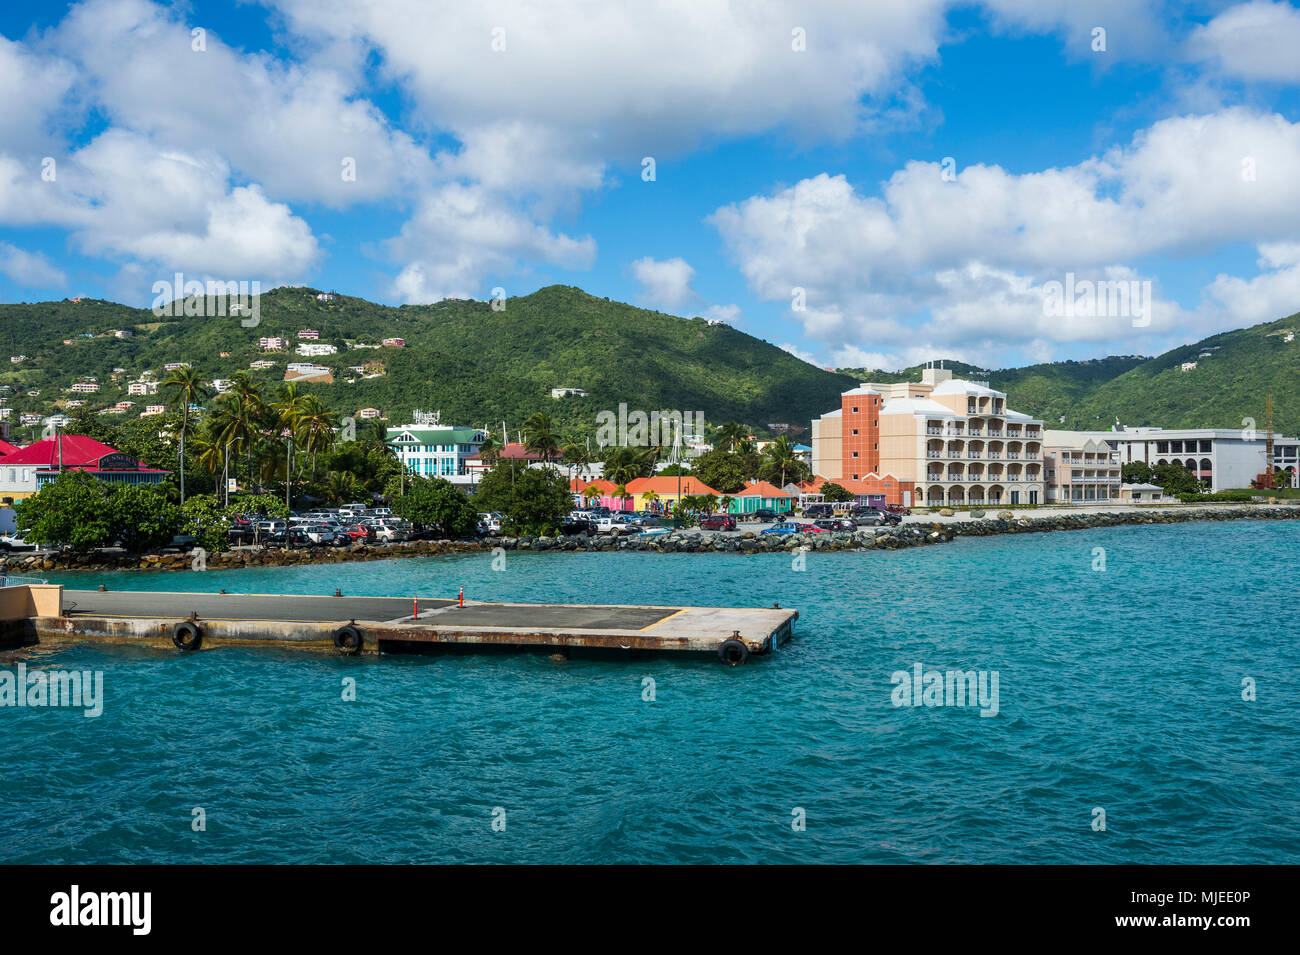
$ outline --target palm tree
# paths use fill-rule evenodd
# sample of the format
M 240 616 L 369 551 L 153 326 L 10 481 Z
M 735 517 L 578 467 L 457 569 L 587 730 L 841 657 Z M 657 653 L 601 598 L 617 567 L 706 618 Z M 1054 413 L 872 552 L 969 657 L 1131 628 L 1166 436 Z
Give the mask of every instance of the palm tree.
M 714 444 L 717 449 L 726 451 L 735 450 L 737 445 L 748 436 L 748 431 L 744 425 L 734 421 L 730 421 L 718 427 L 714 436 Z
M 296 383 L 288 383 L 280 387 L 277 400 L 271 404 L 271 409 L 281 430 L 288 430 L 301 449 L 302 445 L 300 438 L 300 422 L 307 410 L 307 395 L 301 392 Z M 291 475 L 287 473 L 286 480 L 292 480 Z M 286 461 L 286 472 L 289 466 Z
M 558 436 L 553 429 L 549 418 L 546 414 L 539 412 L 531 416 L 524 424 L 525 448 L 539 454 L 544 462 L 548 463 L 560 453 L 560 444 Z
M 489 434 L 484 439 L 479 448 L 479 456 L 485 463 L 492 464 L 500 455 L 502 449 L 500 444 Z
M 296 434 L 304 451 L 311 454 L 313 481 L 317 472 L 317 455 L 323 449 L 328 448 L 334 440 L 339 423 L 338 415 L 328 410 L 318 395 L 305 395 L 302 404 L 302 410 L 296 421 Z
M 325 491 L 328 498 L 334 503 L 342 503 L 354 500 L 359 494 L 361 487 L 357 477 L 349 471 L 330 471 L 326 477 Z
M 566 464 L 571 482 L 575 475 L 575 471 L 579 472 L 588 463 L 586 446 L 571 441 L 562 448 L 561 455 Z
M 641 493 L 641 497 L 644 505 L 647 509 L 653 510 L 652 505 L 659 500 L 659 496 L 654 490 L 647 490 Z
M 798 476 L 802 474 L 803 465 L 789 438 L 782 434 L 764 448 L 765 464 L 765 469 L 770 476 L 779 476 L 778 487 L 784 488 L 787 475 Z
M 185 441 L 188 429 L 190 406 L 196 404 L 205 398 L 210 392 L 193 366 L 186 364 L 168 373 L 161 386 L 176 400 L 180 402 L 182 407 L 182 419 L 180 437 L 180 501 L 183 505 L 185 498 Z

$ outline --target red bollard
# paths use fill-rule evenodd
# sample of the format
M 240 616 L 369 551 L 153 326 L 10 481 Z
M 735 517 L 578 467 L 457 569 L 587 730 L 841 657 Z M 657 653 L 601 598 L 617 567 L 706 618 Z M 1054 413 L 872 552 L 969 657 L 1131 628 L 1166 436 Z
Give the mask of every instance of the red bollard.
M 459 590 L 459 607 L 463 608 L 464 605 L 463 600 L 463 586 L 461 586 Z
M 418 619 L 418 598 L 413 598 L 413 618 Z

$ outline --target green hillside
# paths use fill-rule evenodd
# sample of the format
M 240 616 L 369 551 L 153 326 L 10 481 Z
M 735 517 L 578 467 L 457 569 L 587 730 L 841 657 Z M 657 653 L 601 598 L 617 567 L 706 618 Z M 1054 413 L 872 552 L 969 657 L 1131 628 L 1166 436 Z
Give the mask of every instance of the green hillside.
M 280 287 L 261 296 L 259 327 L 243 328 L 239 316 L 217 315 L 219 301 L 205 300 L 203 317 L 155 317 L 149 310 L 92 300 L 0 305 L 0 398 L 11 411 L 15 439 L 29 441 L 39 429 L 16 427 L 20 413 L 53 414 L 67 399 L 79 397 L 96 409 L 124 400 L 137 401 L 127 418 L 164 398 L 127 397 L 127 384 L 150 370 L 160 379 L 167 362 L 190 361 L 209 379 L 229 377 L 259 359 L 276 361 L 272 369 L 249 372 L 271 386 L 283 378 L 287 361 L 312 361 L 332 369 L 334 383 L 304 385 L 345 416 L 365 407 L 379 408 L 392 424 L 405 422 L 413 409 L 441 410 L 445 421 L 498 428 L 504 419 L 513 432 L 534 411 L 548 412 L 560 433 L 577 438 L 594 433 L 597 412 L 608 409 L 701 411 L 711 424 L 736 419 L 762 430 L 779 421 L 807 428 L 810 419 L 839 405 L 839 393 L 861 381 L 919 380 L 920 366 L 896 371 L 854 369 L 826 372 L 732 327 L 667 315 L 588 295 L 576 287 L 552 286 L 508 302 L 497 312 L 486 302 L 451 300 L 428 306 L 385 306 L 345 295 L 319 302 L 316 289 Z M 1224 334 L 1153 357 L 1120 356 L 989 371 L 947 360 L 946 366 L 1008 393 L 1012 407 L 1070 428 L 1105 428 L 1117 418 L 1126 425 L 1239 427 L 1246 416 L 1263 426 L 1265 393 L 1274 394 L 1275 429 L 1288 434 L 1300 433 L 1300 342 L 1286 335 L 1300 329 L 1300 315 Z M 298 330 L 318 329 L 321 341 L 338 347 L 336 355 L 308 358 L 293 354 Z M 82 376 L 95 376 L 101 389 L 93 395 L 72 396 L 67 390 Z M 257 345 L 263 335 L 289 338 L 289 352 L 264 353 Z M 585 388 L 587 398 L 551 399 L 551 387 Z M 405 339 L 406 348 L 369 347 L 393 337 Z M 365 366 L 378 377 L 358 376 L 349 366 Z M 112 336 L 117 329 L 133 333 L 126 340 Z M 17 365 L 3 359 L 26 355 Z
M 1115 356 L 1094 360 L 1058 362 L 988 372 L 953 360 L 944 363 L 957 374 L 989 381 L 991 386 L 1008 394 L 1011 407 L 1036 416 L 1057 427 L 1094 430 L 1110 428 L 1116 419 L 1128 426 L 1241 428 L 1243 418 L 1254 418 L 1258 427 L 1264 427 L 1266 394 L 1273 394 L 1275 431 L 1289 435 L 1300 433 L 1300 337 L 1287 341 L 1288 334 L 1300 333 L 1299 314 L 1275 321 L 1215 335 L 1194 344 L 1173 349 L 1157 357 Z M 839 369 L 860 381 L 888 382 L 919 379 L 919 366 L 898 372 L 858 369 Z M 1196 367 L 1183 372 L 1182 364 L 1196 361 Z
M 547 411 L 562 432 L 576 436 L 594 432 L 597 412 L 626 403 L 629 409 L 701 411 L 710 423 L 736 419 L 763 428 L 774 422 L 803 423 L 835 404 L 853 379 L 813 367 L 776 347 L 730 327 L 667 315 L 596 297 L 572 287 L 552 286 L 506 302 L 505 310 L 494 311 L 486 301 L 450 300 L 427 306 L 390 307 L 343 295 L 322 303 L 313 288 L 279 288 L 260 296 L 260 325 L 244 329 L 238 316 L 217 316 L 219 301 L 205 300 L 203 317 L 156 317 L 149 311 L 98 301 L 0 305 L 0 357 L 26 355 L 19 365 L 0 362 L 0 383 L 16 424 L 19 412 L 55 413 L 55 401 L 79 397 L 96 408 L 127 399 L 138 402 L 133 414 L 164 398 L 127 397 L 126 385 L 150 369 L 161 379 L 166 362 L 190 361 L 209 379 L 229 377 L 259 359 L 276 360 L 275 368 L 249 373 L 268 384 L 282 379 L 287 361 L 311 361 L 332 369 L 334 384 L 306 385 L 344 415 L 365 407 L 378 407 L 393 424 L 409 420 L 411 409 L 441 410 L 445 421 L 499 428 L 504 419 L 513 431 L 532 412 Z M 318 329 L 321 341 L 338 347 L 337 355 L 306 358 L 293 354 L 299 329 Z M 101 389 L 94 395 L 73 396 L 65 391 L 82 376 L 95 376 Z M 257 345 L 263 335 L 289 338 L 290 351 L 265 354 Z M 585 389 L 588 397 L 551 399 L 550 389 L 559 385 Z M 366 378 L 347 369 L 369 364 L 383 376 Z M 385 338 L 403 338 L 405 348 L 374 348 Z M 120 328 L 133 332 L 127 340 L 112 336 Z M 15 433 L 30 438 L 30 428 Z
M 1288 333 L 1300 332 L 1300 314 L 1284 319 L 1212 336 L 1194 345 L 1178 348 L 1145 362 L 1094 389 L 1066 419 L 1071 427 L 1093 427 L 1112 424 L 1117 416 L 1125 425 L 1162 425 L 1168 427 L 1203 427 L 1240 428 L 1246 416 L 1263 428 L 1266 394 L 1273 394 L 1275 431 L 1293 436 L 1300 431 L 1300 340 L 1286 341 Z M 1196 368 L 1182 372 L 1182 364 L 1196 361 Z

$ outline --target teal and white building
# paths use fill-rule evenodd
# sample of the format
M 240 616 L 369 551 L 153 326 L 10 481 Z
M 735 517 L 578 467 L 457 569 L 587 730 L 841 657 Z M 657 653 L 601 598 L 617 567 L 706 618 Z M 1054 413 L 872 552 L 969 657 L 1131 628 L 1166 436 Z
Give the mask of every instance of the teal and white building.
M 478 457 L 480 447 L 487 437 L 485 430 L 440 424 L 439 413 L 426 413 L 415 411 L 414 423 L 387 429 L 387 444 L 392 447 L 403 465 L 412 473 L 427 477 L 437 477 L 468 488 L 474 483 L 474 476 L 467 466 L 469 459 Z

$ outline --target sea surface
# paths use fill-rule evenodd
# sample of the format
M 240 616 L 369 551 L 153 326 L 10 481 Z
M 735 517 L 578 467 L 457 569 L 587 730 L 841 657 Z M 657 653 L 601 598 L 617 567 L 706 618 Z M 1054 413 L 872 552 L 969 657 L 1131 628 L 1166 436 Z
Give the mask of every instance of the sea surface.
M 104 704 L 98 719 L 74 709 L 0 707 L 0 862 L 15 863 L 733 863 L 1300 863 L 1300 659 L 1294 627 L 1300 522 L 1244 521 L 1103 529 L 974 539 L 897 552 L 809 555 L 799 571 L 789 555 L 511 554 L 499 572 L 486 554 L 207 573 L 90 573 L 49 575 L 68 586 L 201 591 L 453 595 L 485 600 L 797 607 L 795 638 L 770 656 L 733 669 L 706 658 L 575 659 L 560 664 L 541 653 L 353 658 L 223 647 L 195 654 L 90 645 L 6 654 L 4 665 L 103 672 Z M 998 672 L 998 715 L 981 717 L 979 706 L 895 706 L 892 674 L 930 668 Z

